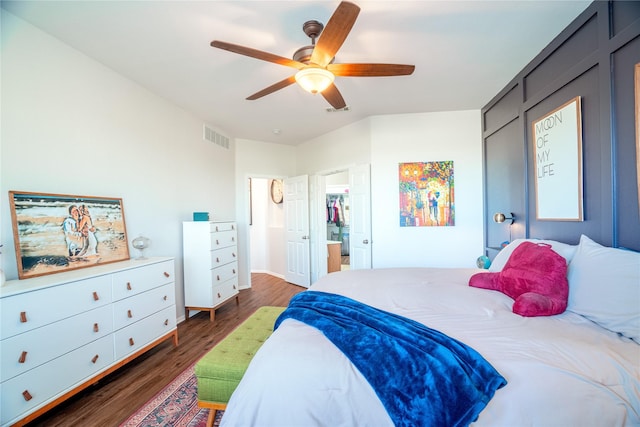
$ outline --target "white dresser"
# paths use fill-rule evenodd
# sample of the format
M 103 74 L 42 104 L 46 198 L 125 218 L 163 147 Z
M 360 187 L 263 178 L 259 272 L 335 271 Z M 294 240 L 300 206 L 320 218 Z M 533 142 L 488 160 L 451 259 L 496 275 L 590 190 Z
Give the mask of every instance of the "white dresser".
M 186 320 L 190 310 L 208 311 L 213 322 L 216 308 L 233 297 L 238 301 L 237 231 L 235 222 L 183 222 L 183 254 Z
M 23 280 L 7 281 L 0 289 L 0 426 L 30 421 L 156 345 L 170 338 L 178 345 L 176 322 L 174 264 L 173 258 L 151 258 L 144 260 L 131 260 Z

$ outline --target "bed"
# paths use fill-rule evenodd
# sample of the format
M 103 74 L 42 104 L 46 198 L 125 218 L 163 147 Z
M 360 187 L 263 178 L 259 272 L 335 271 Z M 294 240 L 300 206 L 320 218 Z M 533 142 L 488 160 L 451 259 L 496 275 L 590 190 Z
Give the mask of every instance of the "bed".
M 477 417 L 470 424 L 476 426 L 640 426 L 640 254 L 601 246 L 583 235 L 578 246 L 543 240 L 566 260 L 569 291 L 567 310 L 558 315 L 525 317 L 512 313 L 514 300 L 501 292 L 468 286 L 471 276 L 488 271 L 476 269 L 426 268 L 398 268 L 345 271 L 324 276 L 307 291 L 343 296 L 427 326 L 465 344 L 477 352 L 505 379 L 506 385 L 497 388 Z M 370 383 L 348 358 L 318 329 L 293 318 L 286 318 L 256 354 L 228 405 L 220 426 L 381 426 L 403 424 L 394 422 Z M 516 240 L 499 253 L 488 272 L 500 273 L 511 255 L 524 240 Z M 430 425 L 449 425 L 441 419 Z

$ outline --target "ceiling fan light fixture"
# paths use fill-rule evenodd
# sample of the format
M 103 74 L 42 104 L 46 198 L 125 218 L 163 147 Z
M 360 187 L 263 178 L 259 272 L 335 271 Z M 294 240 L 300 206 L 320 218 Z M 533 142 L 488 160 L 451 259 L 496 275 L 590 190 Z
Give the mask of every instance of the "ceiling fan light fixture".
M 303 89 L 313 94 L 322 92 L 334 82 L 335 78 L 334 74 L 324 68 L 314 67 L 308 67 L 310 68 L 305 68 L 299 71 L 295 74 L 295 80 Z

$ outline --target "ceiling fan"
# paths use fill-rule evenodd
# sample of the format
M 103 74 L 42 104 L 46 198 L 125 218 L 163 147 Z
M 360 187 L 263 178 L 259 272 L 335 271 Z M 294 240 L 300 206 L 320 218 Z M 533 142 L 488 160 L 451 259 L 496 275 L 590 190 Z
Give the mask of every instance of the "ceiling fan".
M 312 93 L 321 93 L 331 106 L 337 110 L 345 108 L 346 104 L 341 94 L 334 83 L 335 76 L 346 77 L 373 77 L 411 75 L 416 67 L 412 65 L 369 63 L 334 63 L 334 57 L 344 42 L 355 22 L 360 10 L 358 6 L 352 3 L 344 1 L 339 4 L 325 27 L 319 21 L 307 21 L 303 26 L 303 32 L 312 39 L 312 44 L 297 50 L 291 59 L 243 46 L 216 40 L 211 42 L 211 46 L 258 59 L 298 69 L 297 73 L 258 92 L 245 99 L 250 100 L 255 100 L 284 88 L 296 82 L 306 90 Z

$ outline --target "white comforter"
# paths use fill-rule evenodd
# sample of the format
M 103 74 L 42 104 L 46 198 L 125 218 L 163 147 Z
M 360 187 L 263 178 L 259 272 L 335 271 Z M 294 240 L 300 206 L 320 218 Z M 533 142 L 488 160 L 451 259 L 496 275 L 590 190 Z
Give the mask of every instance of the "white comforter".
M 513 300 L 498 292 L 468 287 L 468 277 L 481 270 L 469 269 L 406 269 L 357 270 L 328 274 L 310 289 L 341 294 L 378 308 L 416 320 L 470 345 L 487 359 L 509 383 L 498 391 L 473 426 L 640 426 L 640 345 L 606 330 L 578 315 L 568 312 L 558 316 L 527 318 L 511 313 Z M 339 350 L 317 330 L 289 318 L 274 333 L 258 351 L 228 405 L 221 426 L 380 426 L 393 424 L 370 385 Z

